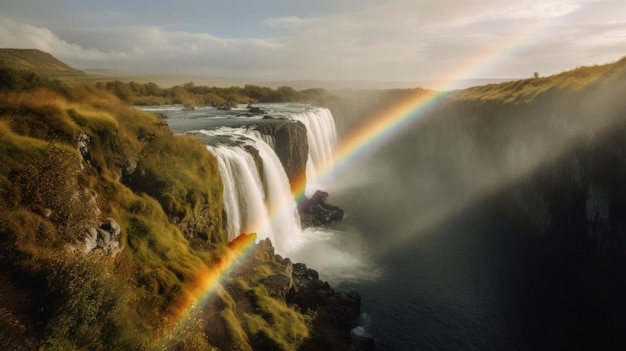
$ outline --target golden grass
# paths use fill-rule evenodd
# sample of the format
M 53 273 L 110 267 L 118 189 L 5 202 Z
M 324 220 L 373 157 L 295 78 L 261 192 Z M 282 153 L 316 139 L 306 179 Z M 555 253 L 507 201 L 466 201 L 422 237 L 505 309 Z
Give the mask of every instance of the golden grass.
M 309 337 L 309 330 L 304 316 L 290 308 L 283 303 L 270 297 L 264 286 L 260 285 L 258 287 L 248 290 L 247 294 L 255 307 L 254 314 L 245 314 L 247 326 L 253 335 L 259 335 L 273 343 L 275 348 L 286 351 L 293 350 L 297 350 L 302 343 Z
M 475 101 L 482 103 L 527 104 L 533 101 L 538 97 L 551 92 L 557 92 L 574 93 L 582 91 L 594 85 L 603 84 L 624 70 L 626 66 L 626 58 L 615 63 L 585 67 L 580 67 L 573 70 L 545 77 L 520 80 L 497 84 L 492 84 L 460 90 L 448 94 L 448 98 L 454 101 Z

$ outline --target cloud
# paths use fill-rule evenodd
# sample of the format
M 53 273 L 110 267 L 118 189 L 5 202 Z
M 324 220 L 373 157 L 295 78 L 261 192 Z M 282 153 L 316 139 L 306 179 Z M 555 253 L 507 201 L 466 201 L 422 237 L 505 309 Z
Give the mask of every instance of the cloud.
M 263 22 L 267 25 L 271 27 L 296 28 L 301 27 L 307 24 L 315 21 L 315 19 L 306 19 L 295 16 L 287 16 L 289 17 L 273 18 L 267 19 Z
M 334 76 L 341 75 L 349 78 L 410 80 L 429 79 L 445 76 L 456 67 L 480 60 L 489 60 L 489 65 L 477 64 L 482 70 L 473 72 L 468 69 L 465 73 L 469 75 L 482 74 L 486 77 L 527 77 L 529 67 L 544 67 L 548 71 L 588 64 L 591 56 L 604 62 L 618 59 L 623 53 L 619 53 L 626 45 L 623 27 L 599 25 L 626 10 L 622 0 L 556 0 L 548 2 L 541 0 L 433 0 L 411 1 L 388 0 L 373 7 L 363 8 L 356 6 L 353 11 L 318 17 L 285 17 L 271 18 L 264 21 L 267 26 L 283 30 L 282 40 L 295 56 L 302 58 L 302 64 L 322 75 Z M 592 28 L 579 18 L 570 20 L 579 14 L 593 16 L 596 25 Z M 575 33 L 582 40 L 576 41 Z
M 19 23 L 4 17 L 0 17 L 0 46 L 8 48 L 35 48 L 52 54 L 64 59 L 74 59 L 90 61 L 98 61 L 124 59 L 126 55 L 123 53 L 107 53 L 97 50 L 86 50 L 78 45 L 69 43 L 59 38 L 48 29 L 26 24 Z
M 226 39 L 195 27 L 195 32 L 175 31 L 170 28 L 193 28 L 174 25 L 155 8 L 152 12 L 160 15 L 158 26 L 149 25 L 154 18 L 128 9 L 128 13 L 103 10 L 91 17 L 103 19 L 90 28 L 88 21 L 69 22 L 60 29 L 39 27 L 0 17 L 0 47 L 34 47 L 47 51 L 79 68 L 110 68 L 128 71 L 240 76 L 277 80 L 294 79 L 321 79 L 414 80 L 437 79 L 473 62 L 481 66 L 482 70 L 466 71 L 467 76 L 486 78 L 503 77 L 507 78 L 524 77 L 536 70 L 546 74 L 584 65 L 614 61 L 626 54 L 626 30 L 625 24 L 626 3 L 622 0 L 422 0 L 388 0 L 382 1 L 346 0 L 335 11 L 322 5 L 313 12 L 301 11 L 292 12 L 264 9 L 263 14 L 281 13 L 287 16 L 249 16 L 244 19 L 237 17 L 224 22 L 239 29 L 240 37 Z M 170 19 L 176 21 L 190 19 L 182 17 Z M 267 33 L 265 38 L 255 33 Z M 143 22 L 148 25 L 130 25 Z
M 204 33 L 172 32 L 153 26 L 81 29 L 67 32 L 67 36 L 72 38 L 72 43 L 60 38 L 48 29 L 26 24 L 18 23 L 10 19 L 0 17 L 0 47 L 27 48 L 36 48 L 50 53 L 72 64 L 88 68 L 103 67 L 131 71 L 159 73 L 235 74 L 236 69 L 249 74 L 253 68 L 257 68 L 263 62 L 271 72 L 273 65 L 280 65 L 276 52 L 283 49 L 283 45 L 270 40 L 253 38 L 241 39 L 223 39 Z

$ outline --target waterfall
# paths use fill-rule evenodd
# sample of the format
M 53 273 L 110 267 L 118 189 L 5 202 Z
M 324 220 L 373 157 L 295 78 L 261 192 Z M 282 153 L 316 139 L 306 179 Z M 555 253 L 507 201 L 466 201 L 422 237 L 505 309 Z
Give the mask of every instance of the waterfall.
M 254 130 L 245 128 L 219 127 L 215 129 L 189 131 L 190 133 L 201 134 L 207 142 L 207 149 L 218 159 L 218 165 L 224 188 L 223 193 L 224 210 L 226 214 L 226 226 L 229 242 L 242 233 L 256 233 L 258 239 L 270 238 L 278 253 L 286 254 L 290 252 L 302 242 L 307 240 L 303 236 L 296 202 L 292 195 L 288 178 L 282 165 L 274 150 L 275 141 L 272 136 L 264 135 Z M 306 174 L 309 181 L 315 181 L 317 175 L 332 165 L 332 150 L 336 141 L 336 130 L 332 115 L 327 108 L 314 108 L 304 112 L 294 112 L 283 115 L 288 119 L 300 121 L 306 126 L 309 151 Z M 311 182 L 306 186 L 310 190 Z M 318 184 L 312 185 L 319 188 Z
M 316 108 L 312 110 L 300 113 L 293 114 L 287 117 L 301 122 L 306 126 L 309 151 L 306 173 L 307 179 L 311 181 L 317 179 L 317 176 L 326 170 L 332 165 L 333 159 L 333 149 L 336 143 L 337 134 L 333 117 L 329 109 L 325 108 Z
M 256 232 L 258 239 L 270 238 L 278 252 L 286 253 L 298 243 L 301 236 L 301 227 L 296 205 L 291 193 L 288 179 L 282 166 L 272 147 L 267 144 L 261 134 L 253 130 L 228 128 L 221 128 L 211 131 L 199 131 L 206 136 L 215 137 L 218 142 L 214 145 L 207 145 L 208 150 L 216 156 L 220 172 L 224 185 L 223 201 L 227 219 L 228 241 L 232 240 L 242 233 L 249 233 Z M 258 168 L 255 159 L 246 148 L 251 146 L 257 151 L 262 163 L 262 172 Z

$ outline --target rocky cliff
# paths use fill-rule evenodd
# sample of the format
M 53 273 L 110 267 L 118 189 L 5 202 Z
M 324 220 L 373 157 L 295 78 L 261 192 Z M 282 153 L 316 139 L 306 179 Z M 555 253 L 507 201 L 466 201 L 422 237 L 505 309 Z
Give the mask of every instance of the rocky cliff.
M 622 119 L 614 129 L 596 138 L 587 140 L 570 151 L 563 157 L 543 167 L 531 176 L 499 195 L 500 204 L 533 241 L 535 256 L 527 280 L 521 291 L 544 309 L 532 313 L 533 325 L 524 325 L 522 329 L 532 337 L 531 348 L 556 347 L 590 349 L 620 349 L 626 346 L 626 338 L 622 332 L 626 326 L 626 305 L 624 301 L 626 294 L 626 187 L 626 163 L 623 156 L 626 152 L 626 125 Z
M 301 122 L 278 119 L 273 119 L 268 123 L 264 123 L 257 125 L 254 129 L 267 136 L 272 137 L 274 144 L 274 149 L 282 164 L 289 179 L 292 190 L 294 190 L 300 182 L 306 182 L 306 165 L 308 154 L 307 132 L 305 126 Z

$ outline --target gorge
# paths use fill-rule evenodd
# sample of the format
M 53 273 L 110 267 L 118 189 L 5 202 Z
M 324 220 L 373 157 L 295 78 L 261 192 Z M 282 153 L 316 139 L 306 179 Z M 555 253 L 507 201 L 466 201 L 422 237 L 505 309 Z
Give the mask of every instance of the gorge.
M 626 60 L 611 64 L 579 68 L 561 74 L 445 92 L 418 89 L 324 93 L 315 91 L 318 102 L 253 103 L 244 95 L 232 107 L 159 103 L 173 97 L 202 102 L 217 91 L 191 85 L 148 95 L 145 85 L 120 82 L 71 86 L 43 79 L 20 79 L 20 88 L 2 87 L 0 111 L 0 308 L 1 344 L 16 350 L 136 349 L 141 350 L 287 350 L 350 349 L 350 344 L 365 350 L 465 349 L 486 350 L 620 349 L 624 347 L 626 272 L 625 122 Z M 159 106 L 130 102 L 157 100 Z M 256 92 L 254 86 L 239 91 Z

